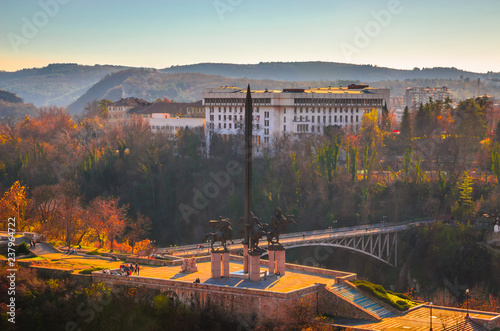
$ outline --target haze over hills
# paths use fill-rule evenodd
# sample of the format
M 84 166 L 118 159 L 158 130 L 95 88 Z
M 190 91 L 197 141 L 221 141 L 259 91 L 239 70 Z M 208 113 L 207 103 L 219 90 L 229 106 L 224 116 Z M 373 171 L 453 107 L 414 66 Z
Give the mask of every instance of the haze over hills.
M 34 115 L 36 112 L 36 108 L 32 103 L 25 104 L 23 100 L 13 93 L 6 91 L 0 89 L 0 119 L 17 117 L 18 118 L 22 117 L 26 115 Z
M 407 70 L 396 69 L 381 67 L 370 65 L 363 65 L 329 62 L 262 62 L 258 64 L 236 64 L 214 63 L 203 63 L 190 65 L 174 66 L 161 70 L 169 73 L 192 72 L 231 77 L 244 77 L 252 79 L 268 79 L 290 81 L 348 80 L 354 79 L 369 82 L 385 80 L 428 79 L 459 79 L 467 77 L 471 79 L 484 78 L 500 78 L 500 73 L 491 73 L 485 74 L 470 72 L 453 68 L 430 68 Z
M 123 97 L 138 97 L 150 101 L 166 97 L 177 102 L 189 102 L 199 100 L 204 89 L 209 87 L 226 86 L 233 86 L 244 87 L 249 83 L 253 89 L 264 89 L 303 88 L 329 86 L 346 86 L 352 83 L 365 83 L 365 81 L 355 80 L 292 81 L 262 80 L 243 78 L 230 78 L 221 76 L 195 73 L 167 73 L 151 69 L 129 69 L 108 75 L 90 89 L 76 101 L 67 108 L 71 114 L 78 114 L 82 113 L 86 105 L 94 100 L 106 99 L 116 101 Z M 422 86 L 448 86 L 455 97 L 459 99 L 464 99 L 476 95 L 477 91 L 477 83 L 469 79 L 461 80 L 439 79 L 414 79 L 403 81 L 394 80 L 390 81 L 385 80 L 381 81 L 369 82 L 370 86 L 391 89 L 391 96 L 403 96 L 407 87 Z M 482 82 L 481 92 L 500 97 L 500 86 L 487 86 Z
M 125 68 L 121 66 L 101 65 L 90 66 L 74 64 L 51 64 L 46 67 L 25 69 L 19 71 L 13 72 L 0 71 L 0 88 L 14 93 L 25 100 L 39 106 L 56 105 L 65 106 L 73 102 L 107 74 L 121 70 Z
M 500 73 L 477 73 L 451 68 L 436 68 L 405 70 L 386 68 L 369 65 L 360 65 L 326 62 L 271 62 L 265 63 L 242 65 L 243 64 L 205 63 L 173 67 L 162 69 L 132 68 L 119 66 L 105 65 L 88 66 L 75 64 L 52 64 L 43 68 L 26 69 L 14 72 L 0 71 L 0 88 L 15 93 L 29 103 L 39 106 L 53 105 L 68 106 L 72 113 L 80 113 L 87 103 L 96 99 L 106 98 L 114 101 L 127 96 L 142 97 L 152 101 L 159 97 L 166 97 L 178 101 L 189 101 L 198 100 L 204 88 L 223 85 L 245 86 L 250 82 L 254 88 L 267 88 L 337 86 L 352 83 L 368 83 L 373 86 L 391 88 L 392 95 L 401 96 L 407 86 L 428 86 L 455 85 L 456 92 L 470 97 L 470 84 L 462 85 L 456 81 L 468 82 L 479 78 L 493 88 L 492 92 L 486 89 L 481 93 L 490 93 L 496 96 L 500 81 Z

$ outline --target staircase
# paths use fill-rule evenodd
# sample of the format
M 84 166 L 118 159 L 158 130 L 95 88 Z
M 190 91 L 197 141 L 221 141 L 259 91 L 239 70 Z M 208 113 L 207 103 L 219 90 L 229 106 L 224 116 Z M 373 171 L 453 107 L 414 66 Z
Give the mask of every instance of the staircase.
M 343 284 L 336 284 L 331 287 L 332 290 L 343 297 L 347 300 L 356 304 L 369 312 L 374 314 L 383 319 L 396 316 L 396 315 L 381 305 L 369 299 L 359 292 Z

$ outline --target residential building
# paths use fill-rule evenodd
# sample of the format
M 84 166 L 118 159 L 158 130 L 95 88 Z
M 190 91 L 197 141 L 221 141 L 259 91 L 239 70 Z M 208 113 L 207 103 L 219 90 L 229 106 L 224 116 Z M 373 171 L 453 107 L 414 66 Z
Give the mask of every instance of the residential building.
M 123 98 L 118 101 L 113 103 L 108 106 L 108 117 L 113 120 L 117 120 L 124 119 L 128 117 L 127 115 L 130 110 L 136 108 L 145 108 L 152 105 L 152 103 L 145 100 L 138 98 L 131 97 L 127 98 Z
M 437 87 L 433 88 L 427 87 L 415 87 L 407 88 L 405 95 L 406 104 L 410 111 L 414 111 L 418 109 L 421 106 L 419 105 L 428 103 L 431 97 L 434 101 L 445 101 L 449 97 L 451 100 L 452 95 L 447 87 L 443 86 L 444 87 Z
M 108 106 L 109 119 L 143 118 L 151 118 L 152 114 L 158 113 L 169 114 L 173 117 L 180 117 L 201 118 L 205 118 L 205 111 L 201 100 L 193 103 L 158 102 L 154 103 L 150 103 L 142 99 L 130 98 L 122 99 Z
M 170 139 L 175 139 L 179 131 L 186 128 L 198 133 L 204 137 L 205 135 L 205 118 L 172 117 L 169 113 L 153 113 L 148 120 L 150 126 L 152 131 L 156 133 L 161 132 L 168 134 Z

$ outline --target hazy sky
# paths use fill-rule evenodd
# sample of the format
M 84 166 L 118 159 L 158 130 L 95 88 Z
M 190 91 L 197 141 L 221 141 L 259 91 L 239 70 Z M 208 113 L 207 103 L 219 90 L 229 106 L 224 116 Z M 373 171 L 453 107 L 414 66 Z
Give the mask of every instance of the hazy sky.
M 495 71 L 500 73 L 500 0 L 358 0 L 354 1 L 318 0 L 301 1 L 295 0 L 46 0 L 0 0 L 0 70 L 13 71 L 21 68 L 40 67 L 52 63 L 109 64 L 163 68 L 169 66 L 205 62 L 254 63 L 272 61 L 330 61 L 369 64 L 399 68 L 450 66 L 478 72 Z

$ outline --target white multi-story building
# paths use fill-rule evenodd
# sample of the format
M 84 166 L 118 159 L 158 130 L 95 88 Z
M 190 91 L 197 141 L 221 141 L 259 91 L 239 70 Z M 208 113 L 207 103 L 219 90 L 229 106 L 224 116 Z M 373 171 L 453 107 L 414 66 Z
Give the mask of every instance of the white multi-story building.
M 175 139 L 179 131 L 187 128 L 201 134 L 204 134 L 205 128 L 205 118 L 194 118 L 176 117 L 172 117 L 167 113 L 153 113 L 151 117 L 147 120 L 150 126 L 152 131 L 156 133 L 159 132 L 163 132 L 167 134 L 170 139 Z
M 313 134 L 322 134 L 327 126 L 350 127 L 356 131 L 360 128 L 362 120 L 364 114 L 374 109 L 380 113 L 384 105 L 389 106 L 390 98 L 390 89 L 384 89 L 372 88 L 366 85 L 356 85 L 352 84 L 347 87 L 332 87 L 308 89 L 258 90 L 252 91 L 253 109 L 253 123 L 254 145 L 259 153 L 259 146 L 271 144 L 273 137 L 285 134 L 299 138 L 304 135 Z M 242 135 L 244 131 L 244 114 L 246 90 L 241 88 L 233 87 L 222 87 L 218 88 L 207 88 L 202 94 L 202 98 L 205 109 L 207 130 L 207 145 L 211 134 L 215 133 L 221 135 L 225 141 L 231 136 Z
M 431 97 L 434 101 L 444 101 L 449 97 L 451 100 L 452 95 L 447 87 L 443 86 L 444 87 L 437 87 L 433 88 L 427 87 L 426 88 L 420 87 L 415 87 L 407 88 L 405 92 L 406 105 L 410 111 L 415 111 L 419 108 L 421 104 L 425 104 L 428 103 Z

